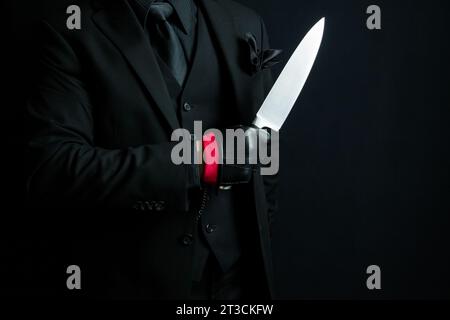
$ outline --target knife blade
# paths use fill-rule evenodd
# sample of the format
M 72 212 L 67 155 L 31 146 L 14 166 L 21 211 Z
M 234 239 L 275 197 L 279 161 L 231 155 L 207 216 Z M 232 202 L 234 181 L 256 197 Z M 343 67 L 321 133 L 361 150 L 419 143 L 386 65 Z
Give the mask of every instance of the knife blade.
M 283 70 L 260 108 L 253 123 L 256 127 L 260 128 L 267 127 L 275 131 L 279 131 L 291 111 L 301 92 L 308 77 L 314 63 L 322 41 L 325 23 L 325 18 L 323 17 L 315 24 L 305 36 L 300 43 L 283 69 Z

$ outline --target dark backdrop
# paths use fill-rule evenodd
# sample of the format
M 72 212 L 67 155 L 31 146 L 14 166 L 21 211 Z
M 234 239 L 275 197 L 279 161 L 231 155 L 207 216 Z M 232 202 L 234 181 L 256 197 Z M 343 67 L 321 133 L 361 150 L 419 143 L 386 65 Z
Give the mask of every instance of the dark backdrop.
M 261 14 L 265 20 L 271 39 L 272 47 L 283 49 L 285 61 L 308 29 L 323 15 L 327 18 L 324 40 L 315 66 L 295 109 L 282 130 L 283 141 L 281 159 L 281 206 L 274 234 L 274 251 L 277 286 L 279 298 L 450 298 L 449 220 L 450 204 L 449 169 L 450 165 L 449 142 L 448 46 L 447 1 L 375 1 L 382 8 L 382 30 L 370 31 L 365 27 L 366 9 L 373 1 L 353 0 L 338 1 L 328 0 L 303 1 L 293 0 L 241 0 Z M 7 133 L 2 155 L 3 182 L 7 188 L 2 194 L 2 268 L 6 268 L 2 282 L 2 294 L 22 295 L 26 294 L 49 295 L 59 293 L 65 282 L 65 272 L 71 247 L 59 225 L 44 212 L 21 211 L 24 206 L 22 173 L 23 105 L 33 68 L 32 59 L 36 39 L 33 35 L 35 24 L 43 14 L 52 10 L 51 1 L 22 1 L 4 1 L 3 20 L 8 27 L 4 55 L 6 81 L 1 123 Z M 365 269 L 372 264 L 380 265 L 382 272 L 382 291 L 367 291 Z

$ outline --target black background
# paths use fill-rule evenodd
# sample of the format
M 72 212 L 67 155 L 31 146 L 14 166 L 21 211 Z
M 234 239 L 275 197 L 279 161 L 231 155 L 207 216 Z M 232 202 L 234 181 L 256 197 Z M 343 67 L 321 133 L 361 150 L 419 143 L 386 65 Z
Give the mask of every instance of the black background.
M 266 22 L 273 48 L 284 49 L 284 63 L 307 30 L 323 15 L 327 19 L 323 44 L 312 72 L 297 105 L 282 130 L 281 177 L 281 207 L 275 229 L 273 242 L 278 296 L 285 299 L 360 298 L 365 299 L 450 298 L 450 218 L 449 92 L 448 1 L 365 1 L 359 0 L 333 1 L 243 0 L 239 1 L 260 13 Z M 2 155 L 2 181 L 5 185 L 1 209 L 2 266 L 1 295 L 58 295 L 65 284 L 65 267 L 77 261 L 69 261 L 71 247 L 70 238 L 60 220 L 43 212 L 24 210 L 23 183 L 23 108 L 33 69 L 32 58 L 37 39 L 33 36 L 36 22 L 52 9 L 52 1 L 5 1 L 2 18 L 7 27 L 4 50 L 6 89 L 2 105 L 2 129 L 6 131 Z M 366 287 L 366 267 L 373 264 L 380 265 L 382 272 L 382 291 L 369 291 Z M 382 30 L 371 31 L 366 28 L 366 8 L 372 4 L 380 5 L 382 12 Z M 61 218 L 69 213 L 60 211 Z

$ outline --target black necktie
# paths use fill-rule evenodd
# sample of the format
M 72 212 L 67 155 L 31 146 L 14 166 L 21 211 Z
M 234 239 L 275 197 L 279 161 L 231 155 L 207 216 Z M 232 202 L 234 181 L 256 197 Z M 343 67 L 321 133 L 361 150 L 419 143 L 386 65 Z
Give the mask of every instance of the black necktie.
M 148 19 L 151 42 L 153 47 L 172 72 L 173 76 L 182 87 L 187 73 L 187 62 L 181 43 L 172 26 L 168 21 L 169 17 L 173 14 L 174 10 L 171 4 L 163 2 L 153 2 L 150 7 L 148 12 L 150 20 Z

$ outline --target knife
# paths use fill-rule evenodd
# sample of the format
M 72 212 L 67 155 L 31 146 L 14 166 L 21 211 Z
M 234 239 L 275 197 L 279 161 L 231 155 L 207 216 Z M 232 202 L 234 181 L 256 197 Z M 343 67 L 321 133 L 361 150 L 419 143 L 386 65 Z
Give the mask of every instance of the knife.
M 254 120 L 253 125 L 259 128 L 267 127 L 278 132 L 288 116 L 300 94 L 312 68 L 321 44 L 324 30 L 325 18 L 322 18 L 314 25 L 302 40 L 292 55 L 263 103 Z

